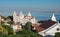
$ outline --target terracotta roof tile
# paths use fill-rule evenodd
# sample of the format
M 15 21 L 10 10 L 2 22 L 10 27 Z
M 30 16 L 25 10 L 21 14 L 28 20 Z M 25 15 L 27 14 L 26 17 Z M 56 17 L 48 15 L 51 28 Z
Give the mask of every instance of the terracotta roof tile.
M 46 29 L 50 27 L 56 23 L 56 22 L 49 20 L 44 23 L 39 26 L 43 28 Z
M 39 32 L 44 30 L 44 28 L 38 26 L 37 28 L 36 26 L 37 31 Z
M 42 31 L 54 25 L 56 22 L 52 21 L 53 20 L 49 20 L 45 22 L 40 25 L 41 26 L 36 27 L 37 31 Z

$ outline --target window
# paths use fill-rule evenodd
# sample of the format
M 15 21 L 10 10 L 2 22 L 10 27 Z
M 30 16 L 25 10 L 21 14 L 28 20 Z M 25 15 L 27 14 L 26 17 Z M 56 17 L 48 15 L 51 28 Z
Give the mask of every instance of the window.
M 58 30 L 59 32 L 60 28 L 57 28 L 57 32 Z

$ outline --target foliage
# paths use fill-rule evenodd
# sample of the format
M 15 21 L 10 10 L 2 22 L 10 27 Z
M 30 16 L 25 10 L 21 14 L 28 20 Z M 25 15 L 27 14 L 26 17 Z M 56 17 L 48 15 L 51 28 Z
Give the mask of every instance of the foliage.
M 32 30 L 31 32 L 31 27 L 32 23 L 31 22 L 27 22 L 25 26 L 25 30 L 19 31 L 15 33 L 17 34 L 12 34 L 14 33 L 12 27 L 8 25 L 2 25 L 4 24 L 0 25 L 0 29 L 1 35 L 0 37 L 43 37 L 43 36 L 33 32 Z M 9 34 L 7 35 L 2 35 L 4 34 Z M 3 32 L 2 33 L 2 31 L 3 31 Z
M 14 37 L 14 35 L 12 34 L 10 34 L 5 37 Z
M 9 20 L 13 21 L 13 16 L 8 16 L 7 19 L 11 19 Z
M 8 22 L 10 25 L 14 23 L 13 21 L 10 21 Z
M 6 17 L 5 16 L 1 16 L 2 19 L 6 19 Z
M 43 37 L 43 36 L 33 32 L 29 30 L 21 30 L 23 31 L 19 31 L 16 35 L 12 34 L 6 35 L 1 35 L 1 37 Z
M 7 25 L 3 25 L 1 26 L 7 30 L 9 34 L 12 34 L 13 32 L 13 28 L 11 26 Z
M 43 37 L 43 36 L 33 32 L 29 30 L 23 30 L 16 33 L 19 34 L 25 37 Z
M 9 34 L 8 33 L 8 31 L 0 25 L 0 33 L 4 34 L 5 35 Z
M 32 23 L 30 22 L 28 22 L 26 23 L 24 28 L 26 29 L 24 30 L 31 30 Z
M 0 30 L 0 37 L 3 37 L 3 34 Z
M 60 32 L 56 32 L 58 33 L 55 33 L 55 37 L 60 37 Z

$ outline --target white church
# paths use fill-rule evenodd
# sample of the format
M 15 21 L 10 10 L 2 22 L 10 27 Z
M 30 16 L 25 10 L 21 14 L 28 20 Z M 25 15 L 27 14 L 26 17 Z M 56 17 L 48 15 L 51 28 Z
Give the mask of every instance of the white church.
M 28 21 L 32 23 L 32 25 L 37 23 L 37 21 L 34 16 L 31 15 L 30 11 L 28 11 L 28 13 L 25 17 L 24 15 L 21 10 L 19 15 L 18 16 L 14 10 L 13 16 L 13 18 L 14 24 L 12 26 L 14 30 L 15 31 L 22 30 L 22 25 L 25 25 Z
M 50 20 L 48 20 L 37 27 L 36 27 L 39 34 L 40 34 L 44 36 L 50 35 L 54 36 L 56 34 L 54 33 L 60 32 L 60 23 L 57 21 L 55 16 L 54 13 L 53 14 Z
M 18 16 L 14 10 L 13 16 L 13 20 L 15 23 L 19 22 L 23 24 L 23 25 L 27 22 L 29 21 L 33 24 L 37 23 L 36 22 L 35 17 L 31 15 L 30 11 L 28 11 L 28 13 L 25 17 L 24 15 L 21 10 L 19 15 Z

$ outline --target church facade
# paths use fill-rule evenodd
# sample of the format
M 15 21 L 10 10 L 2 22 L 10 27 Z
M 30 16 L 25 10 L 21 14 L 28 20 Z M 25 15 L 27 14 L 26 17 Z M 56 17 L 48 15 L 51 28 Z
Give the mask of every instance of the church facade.
M 36 22 L 35 17 L 31 15 L 30 11 L 28 11 L 28 13 L 25 17 L 24 15 L 21 10 L 19 15 L 18 16 L 14 10 L 13 17 L 13 21 L 17 23 L 18 22 L 22 23 L 23 25 L 27 22 L 29 21 L 30 22 L 33 24 L 37 23 Z

